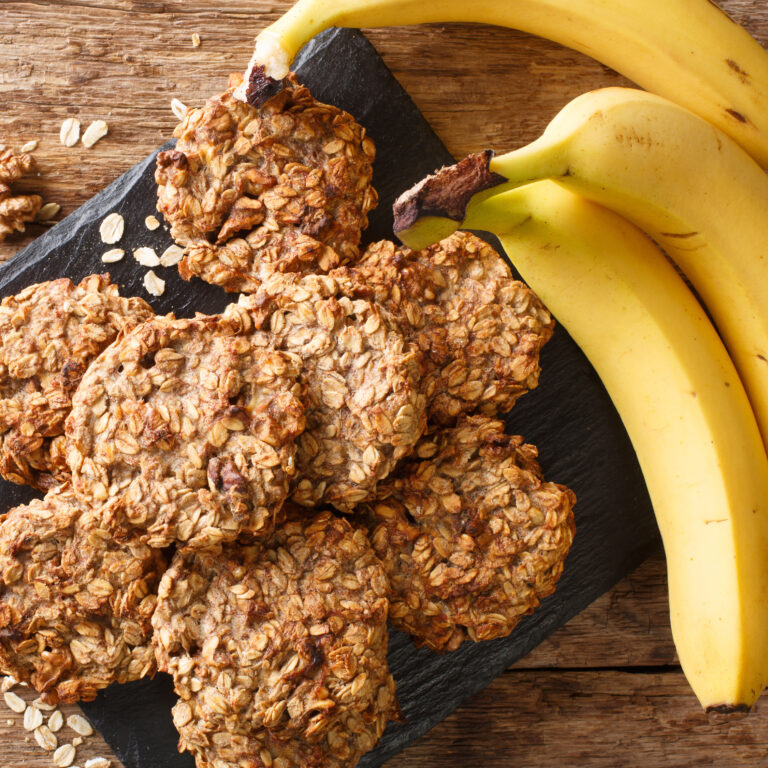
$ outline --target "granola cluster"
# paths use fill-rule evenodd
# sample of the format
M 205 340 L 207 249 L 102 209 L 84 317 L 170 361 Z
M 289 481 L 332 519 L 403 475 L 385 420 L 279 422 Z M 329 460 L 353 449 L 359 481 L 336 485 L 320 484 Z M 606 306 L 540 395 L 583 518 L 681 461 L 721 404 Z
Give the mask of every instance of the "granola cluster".
M 120 333 L 153 316 L 152 309 L 140 298 L 123 298 L 106 275 L 91 275 L 77 285 L 65 278 L 31 286 L 15 296 L 5 298 L 0 305 L 0 476 L 15 483 L 28 484 L 44 490 L 66 480 L 69 474 L 65 459 L 64 423 L 70 411 L 72 397 L 87 367 Z
M 314 513 L 293 509 L 270 541 L 225 548 L 218 557 L 207 553 L 179 552 L 161 581 L 157 608 L 153 620 L 159 669 L 171 673 L 180 699 L 172 712 L 181 736 L 180 746 L 194 752 L 201 766 L 352 766 L 378 741 L 388 720 L 397 715 L 394 683 L 386 665 L 387 637 L 388 581 L 363 532 L 328 512 Z
M 155 609 L 157 585 L 165 566 L 163 554 L 134 538 L 118 545 L 105 525 L 102 517 L 78 500 L 69 488 L 51 490 L 44 498 L 13 509 L 0 518 L 0 666 L 18 680 L 28 682 L 53 703 L 94 699 L 99 690 L 114 682 L 125 682 L 154 674 L 155 660 L 151 642 L 151 617 Z
M 34 158 L 28 154 L 15 154 L 8 148 L 0 145 L 0 242 L 15 231 L 24 232 L 26 223 L 33 221 L 42 205 L 42 198 L 38 195 L 12 195 L 11 184 L 35 168 Z
M 236 99 L 231 90 L 208 100 L 203 108 L 188 111 L 174 134 L 178 140 L 175 149 L 160 153 L 157 160 L 158 208 L 170 224 L 172 237 L 187 250 L 179 268 L 185 280 L 195 276 L 231 291 L 254 291 L 270 273 L 295 271 L 324 272 L 357 257 L 361 231 L 367 224 L 367 214 L 378 201 L 371 183 L 374 146 L 363 129 L 348 113 L 317 101 L 292 77 L 289 85 L 257 109 Z
M 399 325 L 385 309 L 366 299 L 355 297 L 356 290 L 349 278 L 320 275 L 273 275 L 257 294 L 241 296 L 240 302 L 229 309 L 232 317 L 237 316 L 245 327 L 249 322 L 270 331 L 278 348 L 301 362 L 307 401 L 307 425 L 298 441 L 297 476 L 291 498 L 301 505 L 313 506 L 324 501 L 343 511 L 352 511 L 355 505 L 374 496 L 377 483 L 393 470 L 396 462 L 408 453 L 426 428 L 425 401 L 421 384 L 421 357 L 414 345 L 406 341 Z
M 537 450 L 519 437 L 504 434 L 504 423 L 482 416 L 463 417 L 456 427 L 437 431 L 417 444 L 415 455 L 381 490 L 381 500 L 362 509 L 375 551 L 381 559 L 391 583 L 390 622 L 413 636 L 417 643 L 438 652 L 455 650 L 467 637 L 477 642 L 508 635 L 519 621 L 555 589 L 576 530 L 572 510 L 576 497 L 566 486 L 545 482 L 536 459 Z
M 509 411 L 521 395 L 537 386 L 540 371 L 538 354 L 553 333 L 554 322 L 543 304 L 525 284 L 514 279 L 509 266 L 493 248 L 473 234 L 460 231 L 418 253 L 385 240 L 372 244 L 354 268 L 363 284 L 372 290 L 376 300 L 402 320 L 407 336 L 423 352 L 428 369 L 425 382 L 430 420 L 443 425 L 452 424 L 461 413 L 479 412 L 490 417 Z
M 75 490 L 81 498 L 95 505 L 114 499 L 113 513 L 144 533 L 151 547 L 164 547 L 174 543 L 197 548 L 234 540 L 240 533 L 270 534 L 288 490 L 294 464 L 294 439 L 304 428 L 304 411 L 297 382 L 299 366 L 293 359 L 275 350 L 265 333 L 245 333 L 220 316 L 182 320 L 169 316 L 148 321 L 110 347 L 88 370 L 73 400 L 72 412 L 67 422 L 67 455 Z

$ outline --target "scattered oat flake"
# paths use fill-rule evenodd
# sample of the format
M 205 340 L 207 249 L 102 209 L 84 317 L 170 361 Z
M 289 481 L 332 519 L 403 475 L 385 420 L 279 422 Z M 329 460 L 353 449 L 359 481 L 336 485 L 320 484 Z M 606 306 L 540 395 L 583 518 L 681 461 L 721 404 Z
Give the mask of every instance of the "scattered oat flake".
M 82 745 L 84 740 L 81 736 L 78 736 L 72 739 L 72 745 L 76 747 Z
M 43 205 L 38 212 L 36 218 L 37 222 L 44 222 L 49 220 L 59 213 L 61 207 L 58 203 L 50 202 Z
M 106 244 L 113 244 L 117 242 L 122 238 L 124 230 L 124 219 L 119 213 L 113 212 L 108 215 L 101 223 L 99 230 L 102 241 Z
M 125 252 L 123 249 L 115 248 L 107 251 L 102 254 L 101 259 L 103 263 L 114 263 L 118 262 L 124 258 Z
M 90 148 L 98 141 L 108 134 L 108 124 L 103 120 L 96 120 L 91 123 L 83 134 L 82 141 L 83 145 Z
M 135 249 L 133 253 L 135 260 L 141 265 L 149 268 L 160 266 L 160 260 L 153 248 L 149 247 L 140 247 Z
M 201 39 L 198 33 L 193 33 L 191 37 L 193 47 L 198 48 L 201 44 Z
M 62 123 L 60 131 L 60 141 L 64 146 L 71 147 L 77 143 L 80 135 L 80 121 L 76 118 L 67 118 Z
M 6 704 L 10 709 L 19 714 L 23 713 L 27 706 L 24 700 L 15 693 L 9 691 L 4 693 L 4 699 Z
M 164 251 L 160 257 L 160 265 L 164 267 L 168 267 L 176 265 L 180 262 L 184 255 L 184 249 L 174 243 Z
M 0 683 L 0 690 L 4 693 L 15 687 L 18 683 L 15 677 L 11 676 L 7 676 L 3 678 L 2 683 Z
M 189 108 L 178 99 L 174 97 L 171 102 L 171 109 L 173 113 L 179 120 L 183 120 Z
M 52 751 L 56 750 L 58 743 L 57 737 L 54 735 L 46 725 L 42 725 L 34 731 L 34 737 L 40 747 L 47 751 Z
M 97 757 L 86 761 L 83 768 L 110 768 L 112 762 L 102 757 Z
M 145 227 L 151 231 L 157 230 L 160 226 L 160 222 L 154 215 L 150 215 L 145 218 Z
M 60 768 L 69 768 L 74 761 L 76 753 L 75 747 L 70 744 L 65 744 L 58 748 L 53 755 L 53 763 Z
M 32 706 L 37 708 L 43 711 L 52 711 L 56 709 L 56 706 L 48 703 L 44 701 L 42 697 L 39 697 L 32 702 Z
M 159 296 L 163 294 L 165 289 L 165 281 L 157 276 L 153 270 L 148 271 L 144 277 L 144 286 L 148 293 L 153 296 Z
M 89 721 L 81 715 L 77 714 L 73 714 L 67 718 L 67 724 L 70 728 L 81 736 L 89 736 L 93 733 L 93 729 Z
M 60 710 L 55 710 L 50 716 L 47 724 L 51 731 L 55 733 L 59 731 L 63 727 L 64 721 L 63 715 Z
M 23 726 L 26 731 L 33 731 L 43 724 L 43 716 L 41 711 L 34 707 L 27 707 L 24 713 Z
M 9 726 L 13 726 L 15 725 L 15 721 L 11 719 L 7 719 L 5 723 Z
M 25 143 L 21 148 L 21 153 L 26 153 L 33 152 L 37 148 L 39 141 L 36 139 Z

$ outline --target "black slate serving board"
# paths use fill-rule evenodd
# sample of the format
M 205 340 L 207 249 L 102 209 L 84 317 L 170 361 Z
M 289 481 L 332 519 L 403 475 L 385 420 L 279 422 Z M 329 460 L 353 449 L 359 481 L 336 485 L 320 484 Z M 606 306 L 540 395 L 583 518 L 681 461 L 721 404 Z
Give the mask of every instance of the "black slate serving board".
M 452 654 L 438 656 L 425 649 L 416 650 L 407 636 L 392 631 L 389 657 L 406 723 L 391 724 L 377 748 L 362 759 L 360 767 L 374 768 L 415 740 L 637 566 L 659 541 L 652 509 L 633 449 L 613 405 L 592 367 L 561 326 L 542 354 L 542 374 L 540 388 L 523 397 L 507 419 L 509 430 L 538 445 L 546 478 L 569 485 L 577 493 L 577 535 L 557 591 L 531 616 L 524 619 L 510 637 L 482 644 L 466 644 Z M 108 270 L 125 294 L 147 297 L 158 313 L 173 311 L 180 316 L 220 311 L 233 297 L 197 280 L 185 284 L 173 268 L 155 270 L 168 284 L 161 298 L 148 298 L 141 283 L 145 271 L 130 256 L 131 249 L 148 244 L 160 252 L 172 242 L 165 227 L 150 233 L 142 222 L 155 208 L 154 155 L 148 157 L 0 268 L 0 296 L 10 295 L 30 284 L 63 276 L 77 280 L 93 272 Z M 392 236 L 391 206 L 395 196 L 425 175 L 453 159 L 369 43 L 358 31 L 330 30 L 309 43 L 297 61 L 296 72 L 317 98 L 348 110 L 364 125 L 377 145 L 374 182 L 381 202 L 371 217 L 366 242 Z M 169 710 L 175 700 L 168 677 L 159 674 L 154 680 L 110 687 L 83 709 L 128 768 L 189 768 L 195 764 L 190 756 L 178 754 Z M 108 248 L 99 241 L 98 223 L 111 211 L 121 212 L 127 225 L 120 246 L 128 252 L 122 262 L 105 267 L 99 255 Z M 0 481 L 0 513 L 31 498 L 35 491 Z

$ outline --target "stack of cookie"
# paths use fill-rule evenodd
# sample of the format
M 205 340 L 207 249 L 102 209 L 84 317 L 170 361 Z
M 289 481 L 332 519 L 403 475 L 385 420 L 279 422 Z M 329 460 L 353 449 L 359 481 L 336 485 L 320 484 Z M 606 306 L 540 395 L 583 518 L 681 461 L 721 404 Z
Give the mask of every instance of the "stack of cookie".
M 123 298 L 105 276 L 90 276 L 77 286 L 65 279 L 31 287 L 0 305 L 0 475 L 48 493 L 0 518 L 0 667 L 53 701 L 91 700 L 105 686 L 167 671 L 180 698 L 173 712 L 182 748 L 192 751 L 200 768 L 323 766 L 351 767 L 378 741 L 388 720 L 400 716 L 386 659 L 387 621 L 438 653 L 506 634 L 555 587 L 574 534 L 572 491 L 543 479 L 534 447 L 506 433 L 497 416 L 538 383 L 540 350 L 553 333 L 552 317 L 491 247 L 462 232 L 418 254 L 382 241 L 359 253 L 360 236 L 377 195 L 371 186 L 373 144 L 350 115 L 316 101 L 295 82 L 257 110 L 232 98 L 231 90 L 188 113 L 177 131 L 177 148 L 158 157 L 159 206 L 186 255 L 178 269 L 243 295 L 219 316 L 157 317 L 142 300 Z

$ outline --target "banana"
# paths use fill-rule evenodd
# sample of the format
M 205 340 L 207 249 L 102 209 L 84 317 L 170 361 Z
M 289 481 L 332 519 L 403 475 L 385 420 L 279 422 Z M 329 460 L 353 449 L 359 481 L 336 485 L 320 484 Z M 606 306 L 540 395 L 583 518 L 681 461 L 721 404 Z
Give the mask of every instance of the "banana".
M 643 233 L 621 217 L 546 180 L 490 196 L 469 206 L 462 227 L 494 232 L 523 277 L 587 355 L 612 398 L 635 448 L 650 494 L 666 552 L 672 631 L 683 670 L 703 707 L 713 709 L 747 708 L 756 700 L 768 679 L 768 462 L 754 416 L 739 378 L 718 336 L 695 298 L 658 248 Z
M 490 178 L 475 189 L 508 179 L 507 187 L 549 177 L 564 187 L 620 213 L 650 234 L 687 276 L 711 314 L 747 390 L 765 442 L 768 447 L 768 175 L 727 136 L 692 113 L 660 97 L 634 89 L 608 88 L 583 94 L 566 105 L 536 141 L 515 151 L 494 157 L 489 152 L 475 159 L 489 159 Z M 493 188 L 471 195 L 471 188 L 465 195 L 471 209 L 473 202 L 495 193 Z M 416 219 L 411 237 L 417 239 L 415 229 L 428 224 Z M 441 177 L 460 169 L 458 165 L 437 173 Z M 448 221 L 436 216 L 436 221 L 450 228 Z
M 251 74 L 260 72 L 276 81 L 285 77 L 298 50 L 316 34 L 331 26 L 354 27 L 375 27 L 440 22 L 476 22 L 513 28 L 550 39 L 598 59 L 648 90 L 662 95 L 697 113 L 734 138 L 763 165 L 768 167 L 768 53 L 742 28 L 733 22 L 711 0 L 490 0 L 299 0 L 287 13 L 258 35 L 244 83 L 235 94 L 244 101 L 250 87 L 251 101 L 259 99 L 257 85 L 251 85 Z

